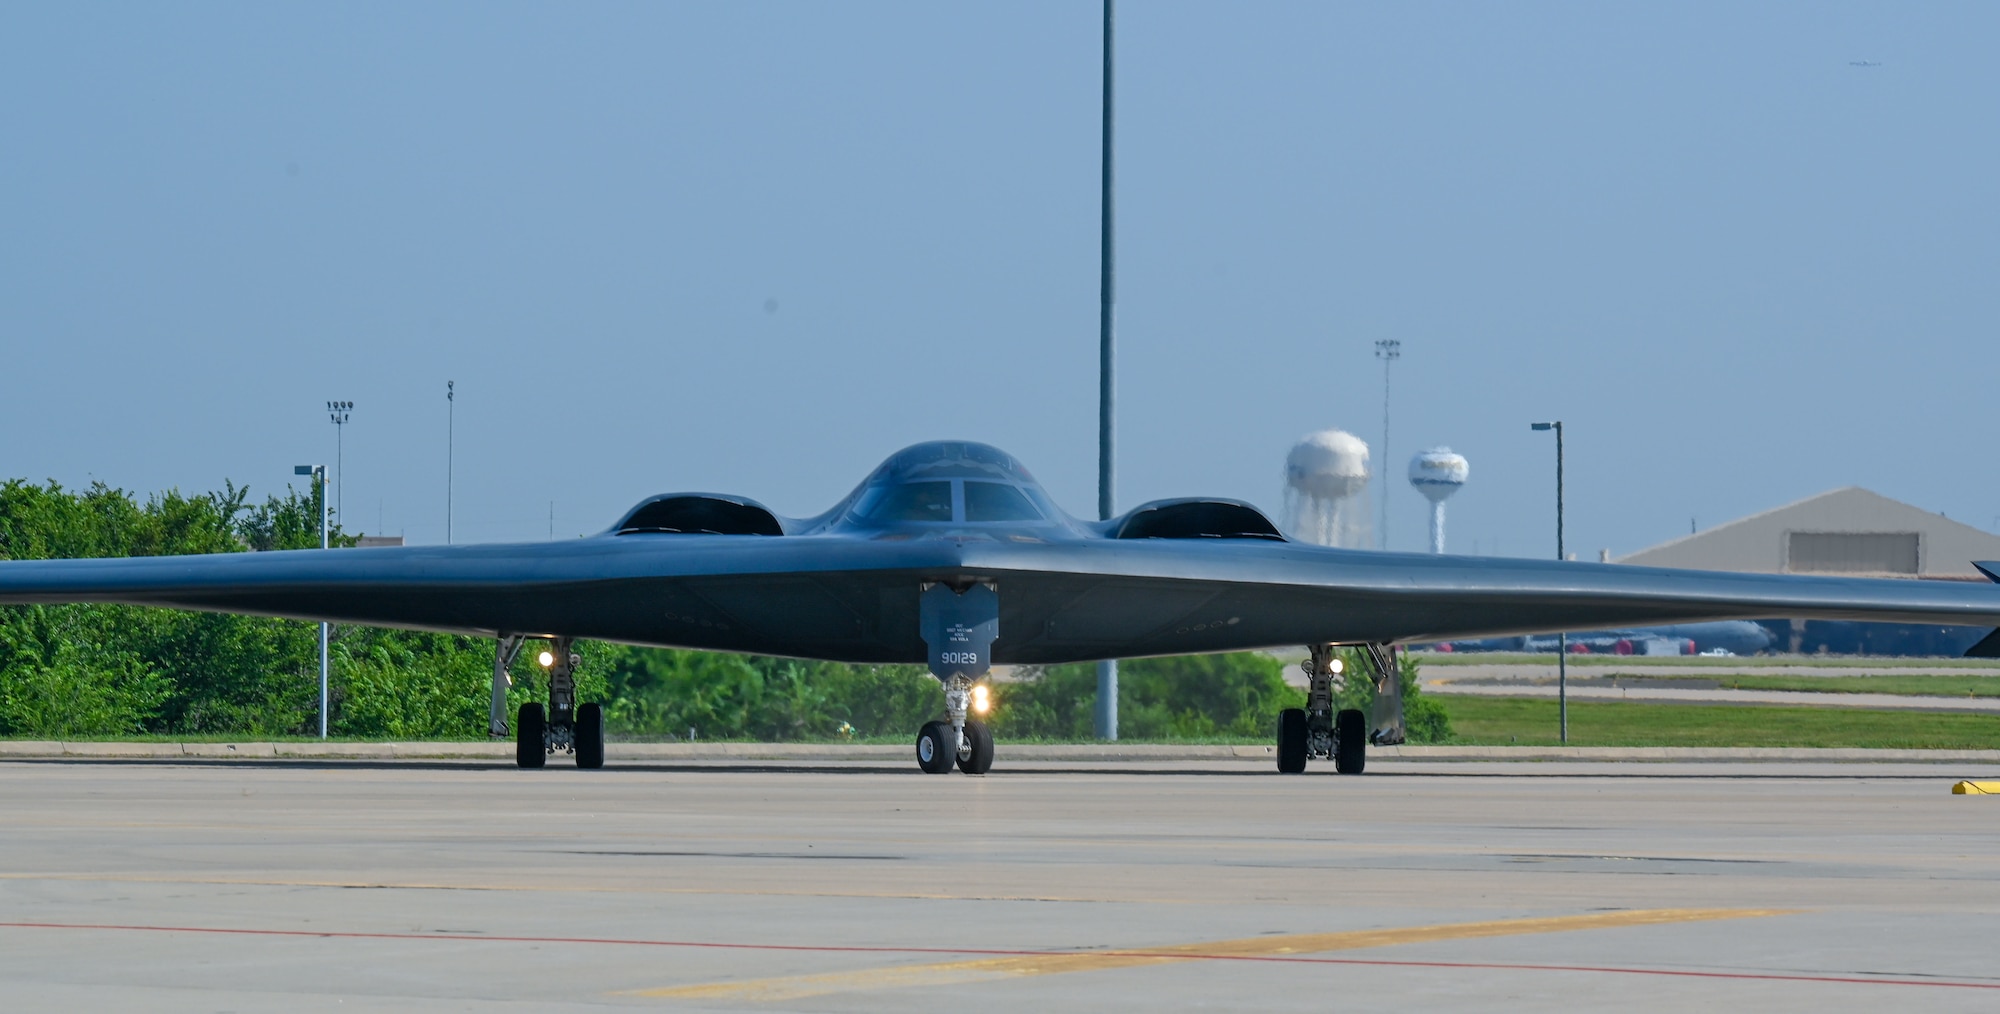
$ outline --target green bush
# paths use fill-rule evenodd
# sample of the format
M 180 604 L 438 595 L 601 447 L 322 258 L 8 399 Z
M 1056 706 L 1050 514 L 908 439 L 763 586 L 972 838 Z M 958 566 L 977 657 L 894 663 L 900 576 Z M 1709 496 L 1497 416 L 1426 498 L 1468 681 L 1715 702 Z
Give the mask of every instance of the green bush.
M 1127 660 L 1119 665 L 1119 735 L 1131 739 L 1260 738 L 1272 735 L 1280 709 L 1303 706 L 1303 692 L 1284 683 L 1282 661 L 1261 652 L 1238 653 Z M 1091 738 L 1096 690 L 1095 665 L 1085 663 L 1020 670 L 1016 681 L 996 686 L 992 721 L 996 734 L 1015 739 L 1067 740 Z
M 316 625 L 264 618 L 106 605 L 0 606 L 0 691 L 19 703 L 42 699 L 25 687 L 63 686 L 80 701 L 101 701 L 118 718 L 109 725 L 128 732 L 275 735 L 303 732 L 316 719 Z M 173 490 L 140 502 L 130 494 L 99 483 L 74 494 L 52 482 L 42 486 L 11 479 L 0 484 L 0 559 L 169 555 L 243 551 L 249 548 L 301 548 L 318 545 L 318 499 L 295 491 L 251 507 L 246 490 L 230 485 L 222 492 L 190 497 Z M 0 731 L 15 735 L 31 734 L 20 718 L 0 719 Z M 337 544 L 354 541 L 336 532 Z
M 331 651 L 330 694 L 334 695 L 332 733 L 342 736 L 399 739 L 471 738 L 487 733 L 493 649 L 488 641 L 484 652 L 475 649 L 468 638 L 419 633 L 368 631 L 343 638 Z
M 1399 652 L 1397 658 L 1398 678 L 1401 690 L 1406 743 L 1414 744 L 1433 744 L 1447 742 L 1452 736 L 1449 716 L 1440 702 L 1422 695 L 1419 678 L 1419 660 L 1412 652 Z M 1337 707 L 1359 709 L 1371 715 L 1376 693 L 1371 678 L 1353 678 L 1345 681 L 1337 695 Z M 1348 648 L 1337 651 L 1345 672 L 1353 674 L 1371 673 L 1372 669 L 1363 649 Z
M 649 739 L 682 739 L 692 733 L 697 739 L 748 739 L 762 741 L 826 740 L 848 736 L 912 735 L 923 722 L 943 713 L 940 684 L 921 667 L 905 665 L 868 666 L 679 650 L 599 645 L 605 668 L 608 728 L 618 736 Z
M 1306 705 L 1304 689 L 1285 684 L 1283 661 L 1262 652 L 1237 653 L 1121 661 L 1119 677 L 1119 737 L 1149 740 L 1199 739 L 1265 739 L 1274 735 L 1279 710 Z M 1079 663 L 1021 670 L 1018 680 L 996 686 L 993 722 L 996 733 L 1014 739 L 1071 740 L 1092 738 L 1096 681 L 1094 665 Z M 1451 738 L 1449 720 L 1439 703 L 1421 694 L 1417 679 L 1417 660 L 1406 652 L 1398 657 L 1408 743 L 1439 743 Z M 1370 711 L 1375 695 L 1372 680 L 1357 677 L 1341 684 L 1335 706 Z M 1366 656 L 1357 648 L 1338 652 L 1347 673 L 1369 672 Z
M 57 740 L 130 735 L 144 731 L 172 690 L 170 683 L 151 669 L 135 654 L 86 639 L 65 637 L 54 641 L 46 658 L 18 658 L 0 674 L 0 734 Z

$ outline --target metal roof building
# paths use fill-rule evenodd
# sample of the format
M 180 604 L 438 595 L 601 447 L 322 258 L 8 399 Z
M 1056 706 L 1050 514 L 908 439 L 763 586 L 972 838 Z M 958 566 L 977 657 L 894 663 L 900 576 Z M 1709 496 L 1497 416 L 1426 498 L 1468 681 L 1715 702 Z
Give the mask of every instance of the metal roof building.
M 1762 573 L 1826 574 L 1964 580 L 1986 580 L 1970 562 L 2000 560 L 2000 537 L 1857 486 L 1827 492 L 1621 557 L 1616 562 L 1636 565 Z

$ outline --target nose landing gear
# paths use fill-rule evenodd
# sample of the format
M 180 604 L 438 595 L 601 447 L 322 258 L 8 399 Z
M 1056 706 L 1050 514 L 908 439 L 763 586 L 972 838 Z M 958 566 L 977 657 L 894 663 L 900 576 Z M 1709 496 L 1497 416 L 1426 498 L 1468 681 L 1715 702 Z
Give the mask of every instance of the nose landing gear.
M 998 633 L 998 594 L 991 584 L 971 582 L 958 589 L 942 582 L 922 585 L 920 603 L 920 629 L 929 649 L 929 668 L 945 690 L 946 720 L 927 723 L 919 732 L 915 750 L 921 771 L 936 774 L 948 773 L 954 765 L 967 774 L 985 774 L 993 765 L 994 739 L 987 725 L 968 716 L 975 683 L 990 670 L 990 648 Z

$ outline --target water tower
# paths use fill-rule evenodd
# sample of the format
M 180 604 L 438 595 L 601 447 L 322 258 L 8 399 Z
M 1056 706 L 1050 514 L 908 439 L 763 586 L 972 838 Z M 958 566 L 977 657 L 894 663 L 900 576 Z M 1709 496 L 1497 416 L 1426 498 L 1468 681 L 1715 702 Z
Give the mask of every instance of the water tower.
M 1462 487 L 1468 478 L 1469 468 L 1466 458 L 1441 446 L 1417 454 L 1411 460 L 1408 473 L 1410 483 L 1432 503 L 1431 540 L 1433 553 L 1443 554 L 1445 545 L 1445 501 Z
M 1309 434 L 1296 443 L 1287 456 L 1285 475 L 1288 525 L 1294 537 L 1325 546 L 1364 547 L 1370 544 L 1369 513 L 1361 499 L 1369 478 L 1369 451 L 1366 443 L 1348 432 L 1332 429 Z

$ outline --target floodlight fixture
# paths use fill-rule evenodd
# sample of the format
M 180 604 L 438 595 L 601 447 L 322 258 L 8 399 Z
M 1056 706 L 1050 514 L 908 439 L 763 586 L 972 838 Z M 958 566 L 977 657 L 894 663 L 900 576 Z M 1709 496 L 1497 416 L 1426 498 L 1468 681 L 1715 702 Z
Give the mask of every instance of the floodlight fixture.
M 344 519 L 344 514 L 341 509 L 344 505 L 344 426 L 349 420 L 355 402 L 349 401 L 330 401 L 326 403 L 330 418 L 337 430 L 337 453 L 335 473 L 336 481 L 336 504 L 335 513 L 340 513 Z

